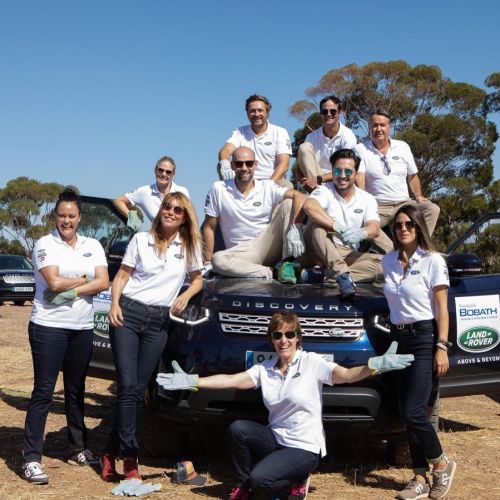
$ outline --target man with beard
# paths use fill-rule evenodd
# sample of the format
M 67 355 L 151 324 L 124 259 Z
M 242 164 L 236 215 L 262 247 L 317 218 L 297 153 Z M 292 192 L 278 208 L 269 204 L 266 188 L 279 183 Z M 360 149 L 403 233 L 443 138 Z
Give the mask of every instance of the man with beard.
M 305 201 L 305 196 L 297 191 L 280 186 L 271 180 L 260 180 L 253 177 L 258 165 L 254 151 L 248 147 L 239 147 L 233 151 L 231 165 L 235 178 L 215 182 L 207 196 L 205 204 L 205 219 L 202 231 L 204 243 L 204 263 L 211 262 L 215 271 L 225 276 L 272 278 L 274 265 L 283 258 L 296 257 L 302 254 L 305 249 L 301 231 L 295 223 Z M 283 282 L 296 283 L 293 264 L 287 261 L 282 264 L 278 271 L 278 279 Z M 226 250 L 213 253 L 216 227 L 219 222 Z
M 235 129 L 219 153 L 219 161 L 217 167 L 220 180 L 226 180 L 234 177 L 234 173 L 230 163 L 230 157 L 236 148 L 246 146 L 255 152 L 257 163 L 255 171 L 255 178 L 259 180 L 270 179 L 283 186 L 291 188 L 292 184 L 284 178 L 288 169 L 289 160 L 292 154 L 290 138 L 286 129 L 272 124 L 268 121 L 271 104 L 267 98 L 261 95 L 252 95 L 247 98 L 245 106 L 250 125 L 242 126 Z
M 325 286 L 330 287 L 338 285 L 342 298 L 349 298 L 355 294 L 356 286 L 354 281 L 367 280 L 373 281 L 381 271 L 381 255 L 358 252 L 359 242 L 377 237 L 381 231 L 376 200 L 372 195 L 356 187 L 355 182 L 360 160 L 352 149 L 339 149 L 331 157 L 333 184 L 319 186 L 314 190 L 304 204 L 304 210 L 310 219 L 305 232 L 308 257 L 316 258 L 325 269 Z

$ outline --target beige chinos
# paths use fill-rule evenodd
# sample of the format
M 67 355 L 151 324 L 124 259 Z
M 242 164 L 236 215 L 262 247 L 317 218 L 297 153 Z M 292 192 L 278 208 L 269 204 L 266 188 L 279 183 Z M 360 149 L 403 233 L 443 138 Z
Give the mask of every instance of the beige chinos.
M 292 200 L 284 200 L 275 207 L 271 221 L 265 230 L 251 240 L 245 241 L 229 249 L 217 252 L 212 256 L 212 264 L 216 273 L 231 277 L 246 277 L 269 278 L 273 277 L 272 267 L 283 258 L 288 257 L 285 240 L 286 232 L 289 226 L 292 213 Z

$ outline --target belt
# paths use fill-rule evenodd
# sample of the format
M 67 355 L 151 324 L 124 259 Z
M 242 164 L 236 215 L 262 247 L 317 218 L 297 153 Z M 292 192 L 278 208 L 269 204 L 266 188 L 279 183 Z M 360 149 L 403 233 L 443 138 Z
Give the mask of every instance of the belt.
M 414 323 L 402 324 L 393 324 L 392 327 L 397 331 L 410 331 L 423 327 L 431 326 L 434 324 L 435 320 L 421 320 L 423 321 L 412 322 Z
M 147 312 L 162 313 L 166 314 L 168 317 L 169 309 L 171 309 L 167 306 L 151 305 L 145 304 L 141 302 L 127 297 L 122 295 L 119 302 L 126 305 L 132 305 L 141 309 Z

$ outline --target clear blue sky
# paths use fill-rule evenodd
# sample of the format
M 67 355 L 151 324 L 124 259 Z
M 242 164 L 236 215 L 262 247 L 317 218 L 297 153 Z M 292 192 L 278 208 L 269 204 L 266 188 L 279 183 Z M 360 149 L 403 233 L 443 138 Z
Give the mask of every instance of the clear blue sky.
M 35 179 L 76 185 L 84 194 L 113 197 L 152 181 L 155 160 L 168 153 L 178 165 L 177 182 L 188 187 L 200 215 L 207 189 L 216 178 L 215 167 L 218 151 L 233 128 L 247 123 L 243 102 L 250 93 L 263 93 L 272 101 L 271 121 L 287 128 L 291 136 L 300 123 L 288 114 L 288 107 L 297 100 L 329 70 L 348 64 L 402 59 L 412 64 L 435 64 L 441 67 L 445 76 L 482 87 L 486 76 L 500 69 L 500 4 L 497 0 L 389 1 L 259 1 L 250 2 L 197 0 L 181 2 L 154 0 L 0 0 L 0 186 L 21 174 Z M 500 153 L 495 154 L 497 179 L 500 172 Z

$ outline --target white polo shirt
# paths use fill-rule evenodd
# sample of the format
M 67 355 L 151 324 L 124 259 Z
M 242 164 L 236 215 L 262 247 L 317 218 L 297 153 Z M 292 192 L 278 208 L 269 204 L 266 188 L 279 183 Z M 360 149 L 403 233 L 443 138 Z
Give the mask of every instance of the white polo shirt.
M 75 249 L 62 240 L 57 229 L 39 239 L 34 247 L 32 260 L 35 272 L 36 289 L 31 316 L 31 322 L 44 326 L 74 329 L 89 329 L 93 328 L 92 296 L 79 296 L 76 300 L 67 302 L 57 305 L 46 303 L 43 295 L 48 286 L 40 271 L 46 266 L 58 266 L 60 276 L 70 278 L 81 277 L 85 274 L 95 275 L 95 269 L 99 266 L 107 266 L 105 253 L 99 241 L 77 234 Z
M 416 174 L 418 171 L 413 156 L 409 146 L 406 142 L 394 139 L 390 139 L 390 148 L 385 156 L 390 167 L 391 171 L 387 176 L 384 172 L 384 164 L 382 160 L 383 156 L 370 140 L 356 146 L 355 150 L 361 160 L 358 172 L 365 173 L 365 189 L 375 197 L 378 203 L 389 203 L 405 201 L 410 199 L 406 176 Z
M 178 294 L 187 273 L 199 270 L 203 267 L 201 255 L 201 249 L 198 249 L 192 262 L 187 262 L 187 255 L 178 233 L 175 238 L 168 247 L 165 256 L 158 256 L 155 247 L 154 236 L 148 232 L 139 232 L 134 235 L 127 247 L 122 263 L 135 269 L 123 290 L 122 295 L 147 305 L 166 306 L 171 306 Z
M 347 201 L 339 195 L 332 182 L 325 185 L 319 185 L 309 196 L 317 200 L 321 207 L 326 211 L 328 215 L 334 219 L 340 229 L 355 228 L 364 228 L 369 221 L 380 221 L 377 202 L 372 195 L 361 189 L 354 186 L 355 192 L 351 200 Z M 345 245 L 334 233 L 334 238 L 336 245 L 345 246 Z
M 264 403 L 269 412 L 269 426 L 278 444 L 283 446 L 302 449 L 325 456 L 326 452 L 325 436 L 322 421 L 322 384 L 333 385 L 332 372 L 337 365 L 333 362 L 329 362 L 316 353 L 308 352 L 299 349 L 295 354 L 286 376 L 282 375 L 277 367 L 275 358 L 253 366 L 247 371 L 257 389 L 261 386 Z
M 384 292 L 390 308 L 390 319 L 393 324 L 406 324 L 424 320 L 430 320 L 435 318 L 435 306 L 433 288 L 440 285 L 445 285 L 449 287 L 449 280 L 447 267 L 444 259 L 438 252 L 428 252 L 418 246 L 416 251 L 410 259 L 406 274 L 398 259 L 398 251 L 391 251 L 382 258 L 382 266 L 385 279 Z
M 207 195 L 205 203 L 205 215 L 218 218 L 226 248 L 230 248 L 244 241 L 252 239 L 266 229 L 271 219 L 274 207 L 282 201 L 287 188 L 281 187 L 273 181 L 267 180 L 262 181 L 254 179 L 254 187 L 246 197 L 237 188 L 234 179 L 215 182 Z
M 131 192 L 124 194 L 133 206 L 138 205 L 151 222 L 157 214 L 164 196 L 163 194 L 159 192 L 156 182 L 155 182 L 150 185 L 142 186 Z M 189 198 L 189 193 L 186 187 L 177 185 L 172 180 L 171 184 L 170 193 L 179 192 L 183 194 Z
M 340 123 L 339 132 L 331 139 L 323 133 L 323 127 L 321 127 L 308 134 L 305 141 L 311 143 L 315 151 L 316 160 L 323 170 L 324 173 L 330 173 L 332 169 L 330 158 L 333 153 L 338 150 L 344 148 L 352 149 L 357 145 L 357 140 L 352 130 Z
M 273 174 L 278 162 L 278 155 L 283 154 L 292 155 L 291 142 L 287 130 L 274 124 L 268 123 L 267 129 L 262 135 L 258 136 L 254 133 L 250 125 L 240 127 L 234 130 L 229 138 L 226 142 L 233 144 L 236 148 L 244 146 L 248 147 L 254 151 L 258 164 L 255 170 L 255 178 L 260 180 L 269 179 Z

